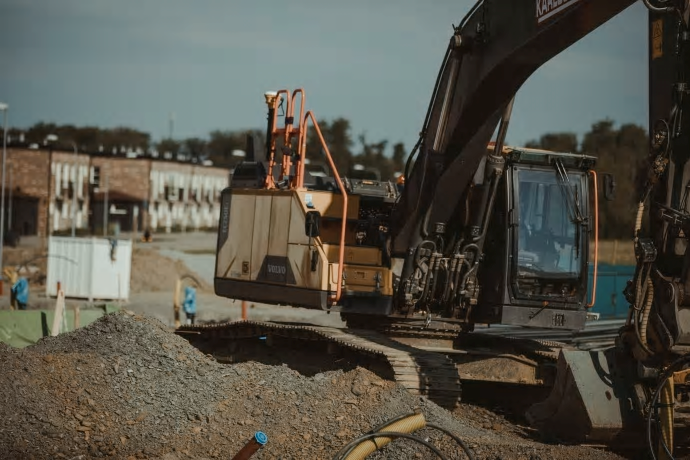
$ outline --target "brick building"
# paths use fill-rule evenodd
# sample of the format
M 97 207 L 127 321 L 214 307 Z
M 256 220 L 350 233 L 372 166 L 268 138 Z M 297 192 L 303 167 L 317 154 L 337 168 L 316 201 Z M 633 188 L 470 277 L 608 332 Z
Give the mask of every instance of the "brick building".
M 149 218 L 149 225 L 152 230 L 161 229 L 169 231 L 173 228 L 184 230 L 191 228 L 209 228 L 217 226 L 218 217 L 220 212 L 220 192 L 229 185 L 229 171 L 225 169 L 156 160 L 152 160 L 150 169 Z
M 115 229 L 122 231 L 142 231 L 147 227 L 154 231 L 186 230 L 216 227 L 218 218 L 220 193 L 229 183 L 230 170 L 223 168 L 145 157 L 131 158 L 120 156 L 79 154 L 43 149 L 7 148 L 6 199 L 6 216 L 7 228 L 21 235 L 46 235 L 46 228 L 52 232 L 69 232 L 72 226 L 73 194 L 76 193 L 74 220 L 80 232 L 85 230 L 102 235 L 105 218 L 111 232 Z

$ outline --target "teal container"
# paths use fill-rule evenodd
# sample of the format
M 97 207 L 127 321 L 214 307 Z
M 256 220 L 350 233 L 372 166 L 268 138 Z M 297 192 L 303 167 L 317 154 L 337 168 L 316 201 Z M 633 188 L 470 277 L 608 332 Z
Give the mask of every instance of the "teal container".
M 598 268 L 596 300 L 591 312 L 599 313 L 601 319 L 605 319 L 624 318 L 628 316 L 629 304 L 623 294 L 627 284 L 628 280 L 632 280 L 635 272 L 635 266 L 627 265 L 621 265 L 599 264 Z M 594 268 L 592 263 L 589 267 L 588 294 L 588 302 L 591 298 L 593 284 Z

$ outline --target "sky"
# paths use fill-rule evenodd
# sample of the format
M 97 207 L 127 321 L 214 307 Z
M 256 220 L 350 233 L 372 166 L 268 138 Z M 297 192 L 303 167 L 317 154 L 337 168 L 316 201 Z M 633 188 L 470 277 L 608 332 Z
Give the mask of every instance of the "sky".
M 453 28 L 474 3 L 470 0 L 294 0 L 289 2 L 272 0 L 0 0 L 0 101 L 9 104 L 9 125 L 25 128 L 39 121 L 105 127 L 127 126 L 151 133 L 154 142 L 168 135 L 170 112 L 174 112 L 174 138 L 206 137 L 210 131 L 265 127 L 266 110 L 263 95 L 268 90 L 305 88 L 307 105 L 321 121 L 343 116 L 351 121 L 354 137 L 364 132 L 368 141 L 403 142 L 409 151 L 417 139 L 441 61 Z M 507 141 L 517 146 L 548 132 L 570 131 L 582 135 L 596 122 L 608 118 L 617 123 L 635 123 L 648 127 L 646 11 L 641 1 L 631 7 L 538 69 L 517 94 Z

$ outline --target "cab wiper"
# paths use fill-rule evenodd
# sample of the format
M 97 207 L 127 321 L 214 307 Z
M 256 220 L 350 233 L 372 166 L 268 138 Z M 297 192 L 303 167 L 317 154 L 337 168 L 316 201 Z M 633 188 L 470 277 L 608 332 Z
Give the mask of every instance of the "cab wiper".
M 558 158 L 554 162 L 558 177 L 560 181 L 561 189 L 564 195 L 567 205 L 570 217 L 573 223 L 576 224 L 576 231 L 575 252 L 577 257 L 579 257 L 580 228 L 585 219 L 582 213 L 579 199 L 579 195 L 573 188 L 566 170 L 560 158 Z
M 561 182 L 561 188 L 565 195 L 571 217 L 574 223 L 581 223 L 585 220 L 580 207 L 579 198 L 573 190 L 573 188 L 566 170 L 561 159 L 556 159 L 555 162 L 556 171 Z

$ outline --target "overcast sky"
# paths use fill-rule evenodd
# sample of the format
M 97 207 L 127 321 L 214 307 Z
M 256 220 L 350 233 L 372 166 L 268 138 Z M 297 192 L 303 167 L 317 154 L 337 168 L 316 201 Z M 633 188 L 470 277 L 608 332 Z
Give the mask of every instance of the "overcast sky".
M 27 127 L 38 121 L 107 127 L 125 125 L 149 132 L 155 141 L 167 135 L 169 112 L 175 112 L 174 137 L 206 136 L 210 130 L 265 127 L 264 91 L 282 88 L 305 87 L 308 107 L 321 119 L 342 116 L 351 120 L 355 136 L 365 131 L 369 140 L 403 141 L 409 150 L 417 138 L 436 77 L 451 31 L 474 2 L 466 0 L 297 0 L 289 1 L 261 0 L 0 0 L 0 100 L 10 105 L 10 126 Z M 646 12 L 640 1 L 539 69 L 518 93 L 507 141 L 519 145 L 544 133 L 558 131 L 585 132 L 594 122 L 608 117 L 619 123 L 647 124 L 647 67 Z

